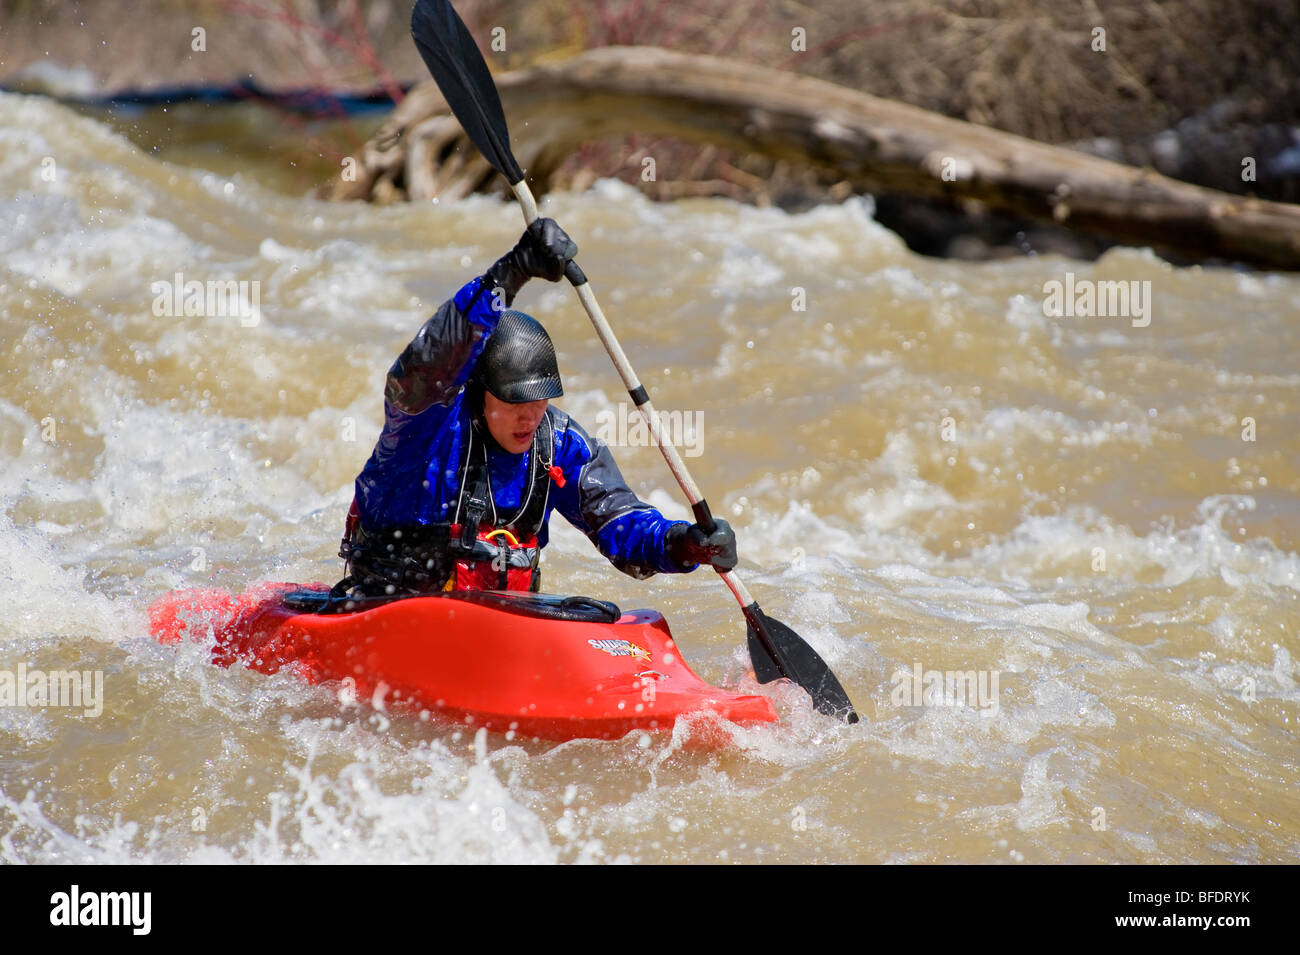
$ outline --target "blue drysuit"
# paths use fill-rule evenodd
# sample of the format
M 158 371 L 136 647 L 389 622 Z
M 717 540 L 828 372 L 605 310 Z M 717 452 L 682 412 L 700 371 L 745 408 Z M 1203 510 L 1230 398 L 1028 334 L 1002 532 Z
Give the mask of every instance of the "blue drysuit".
M 356 481 L 356 505 L 364 533 L 375 536 L 397 527 L 451 523 L 460 490 L 459 470 L 473 415 L 464 387 L 499 317 L 481 277 L 466 284 L 426 322 L 389 371 L 385 392 L 385 423 L 373 453 Z M 661 572 L 677 573 L 693 571 L 695 564 L 679 564 L 665 554 L 665 536 L 674 523 L 640 500 L 628 488 L 607 446 L 591 437 L 563 411 L 547 407 L 555 437 L 553 462 L 563 476 L 552 481 L 538 539 L 539 547 L 547 544 L 550 510 L 557 509 L 620 570 L 639 579 Z M 493 502 L 502 514 L 517 509 L 528 484 L 530 451 L 513 455 L 489 440 L 487 456 Z

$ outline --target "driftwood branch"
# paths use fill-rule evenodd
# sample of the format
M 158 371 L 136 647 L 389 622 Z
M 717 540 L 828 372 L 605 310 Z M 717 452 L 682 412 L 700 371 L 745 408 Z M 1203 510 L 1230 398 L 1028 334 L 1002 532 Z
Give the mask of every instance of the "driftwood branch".
M 544 192 L 561 162 L 586 141 L 621 135 L 671 136 L 786 161 L 865 191 L 983 204 L 986 208 L 1033 220 L 1046 220 L 1122 242 L 1288 270 L 1300 269 L 1300 206 L 1233 196 L 1063 148 L 1051 146 L 795 74 L 715 58 L 642 47 L 595 49 L 569 60 L 505 74 L 497 78 L 515 152 L 535 191 Z M 367 145 L 356 181 L 335 184 L 332 197 L 385 200 L 460 196 L 492 185 L 493 173 L 460 132 L 434 83 L 417 86 Z

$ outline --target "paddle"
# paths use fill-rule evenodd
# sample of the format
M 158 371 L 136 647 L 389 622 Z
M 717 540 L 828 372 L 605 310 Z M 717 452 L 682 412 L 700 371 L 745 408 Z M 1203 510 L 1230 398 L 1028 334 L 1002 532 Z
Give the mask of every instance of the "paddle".
M 538 217 L 537 206 L 511 150 L 505 116 L 494 81 L 468 29 L 447 0 L 418 0 L 412 14 L 412 35 L 422 57 L 455 116 L 487 161 L 508 180 L 529 224 Z M 740 604 L 747 623 L 747 643 L 757 681 L 767 683 L 785 676 L 806 689 L 818 710 L 853 724 L 859 719 L 845 691 L 821 657 L 788 626 L 765 615 L 734 572 L 718 572 Z M 643 416 L 669 467 L 690 502 L 697 523 L 709 534 L 716 526 L 708 506 L 673 444 L 662 432 L 656 412 L 600 308 L 585 275 L 573 260 L 565 270 L 639 412 Z

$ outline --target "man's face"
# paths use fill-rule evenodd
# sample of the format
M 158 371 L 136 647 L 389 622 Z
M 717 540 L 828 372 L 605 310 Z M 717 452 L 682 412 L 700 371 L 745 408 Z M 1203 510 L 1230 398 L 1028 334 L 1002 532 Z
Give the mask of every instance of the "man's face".
M 545 399 L 522 403 L 512 403 L 501 401 L 489 392 L 484 391 L 484 417 L 491 435 L 502 448 L 511 453 L 522 453 L 530 449 L 534 435 L 546 411 L 549 401 Z

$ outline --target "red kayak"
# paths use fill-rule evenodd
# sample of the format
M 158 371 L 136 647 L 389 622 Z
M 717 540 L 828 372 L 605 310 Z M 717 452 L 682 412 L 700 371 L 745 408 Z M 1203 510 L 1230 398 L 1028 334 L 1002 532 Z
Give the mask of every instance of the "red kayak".
M 621 614 L 614 605 L 588 598 L 500 591 L 460 592 L 421 597 L 364 601 L 351 612 L 317 612 L 330 608 L 327 590 L 268 583 L 237 597 L 220 590 L 177 591 L 158 600 L 149 609 L 151 632 L 163 644 L 189 639 L 213 642 L 213 662 L 226 667 L 238 662 L 266 674 L 290 667 L 312 683 L 351 680 L 357 696 L 381 706 L 400 705 L 491 730 L 556 740 L 621 737 L 632 730 L 667 730 L 685 714 L 709 712 L 736 723 L 773 722 L 777 716 L 767 697 L 731 693 L 703 682 L 682 659 L 663 616 L 644 609 Z

